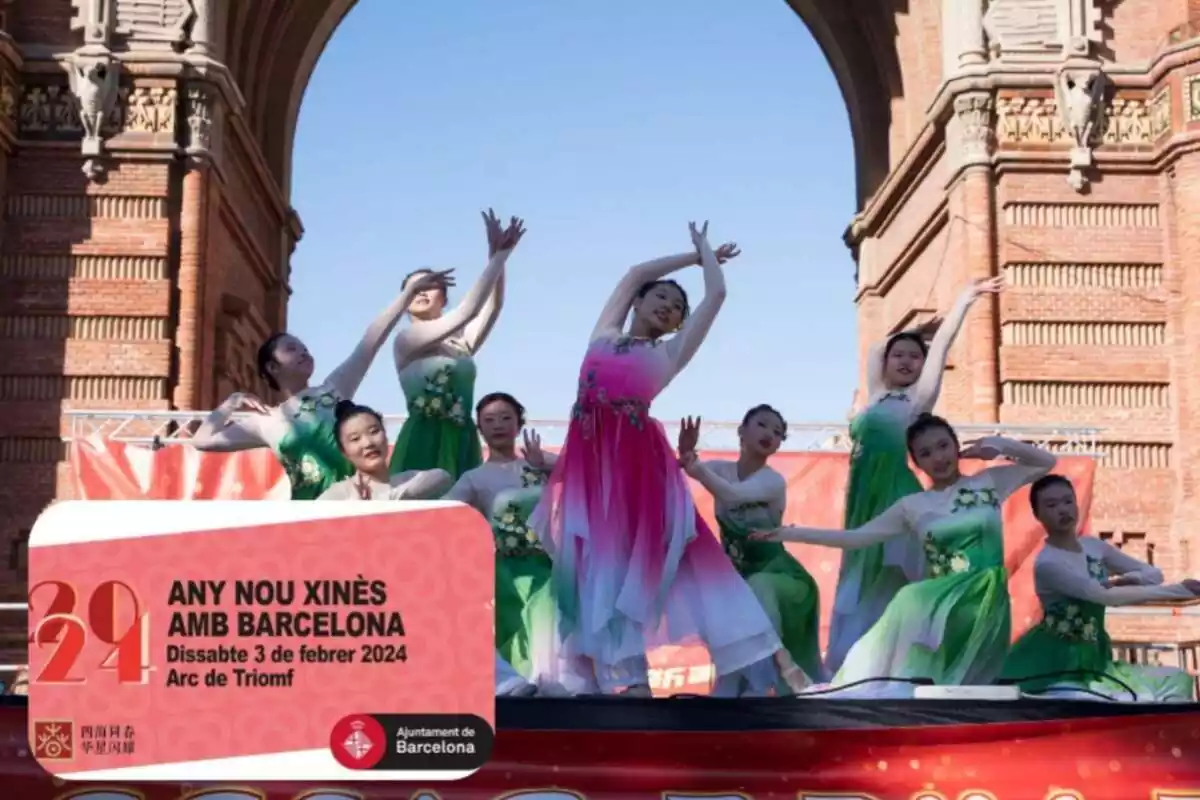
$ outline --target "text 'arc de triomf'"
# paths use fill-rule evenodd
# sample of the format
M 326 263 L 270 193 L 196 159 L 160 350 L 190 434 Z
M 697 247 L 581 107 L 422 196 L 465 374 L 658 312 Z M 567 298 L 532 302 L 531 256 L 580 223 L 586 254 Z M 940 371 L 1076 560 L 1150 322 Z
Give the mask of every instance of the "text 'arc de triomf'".
M 858 262 L 858 316 L 862 347 L 947 308 L 959 288 L 970 279 L 1004 273 L 1010 290 L 973 311 L 954 351 L 941 411 L 956 421 L 1017 426 L 1053 425 L 1096 428 L 1095 530 L 1177 576 L 1200 574 L 1200 357 L 1200 0 L 789 0 L 819 42 L 844 93 L 855 140 L 859 209 L 845 234 Z M 286 323 L 291 256 L 304 230 L 291 202 L 292 146 L 301 97 L 320 54 L 355 0 L 0 0 L 0 550 L 12 586 L 21 587 L 22 541 L 40 510 L 67 485 L 65 410 L 207 409 L 234 388 L 261 388 L 253 364 L 258 343 Z M 1200 640 L 1193 618 L 1145 617 L 1137 632 L 1153 639 Z

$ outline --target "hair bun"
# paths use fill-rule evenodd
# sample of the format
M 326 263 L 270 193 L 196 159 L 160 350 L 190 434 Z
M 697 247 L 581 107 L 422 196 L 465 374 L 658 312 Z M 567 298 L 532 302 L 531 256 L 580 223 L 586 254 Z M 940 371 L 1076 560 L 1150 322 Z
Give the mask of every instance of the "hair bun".
M 356 414 L 361 409 L 357 404 L 350 400 L 341 400 L 336 405 L 334 411 L 335 418 L 338 420 L 343 420 Z

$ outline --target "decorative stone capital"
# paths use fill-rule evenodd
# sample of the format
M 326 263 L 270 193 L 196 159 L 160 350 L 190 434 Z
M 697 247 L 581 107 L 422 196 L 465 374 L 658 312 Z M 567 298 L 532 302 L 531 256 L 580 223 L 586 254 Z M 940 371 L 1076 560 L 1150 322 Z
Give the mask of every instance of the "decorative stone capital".
M 212 145 L 211 138 L 214 108 L 214 93 L 204 84 L 189 84 L 185 92 L 184 110 L 186 125 L 184 148 L 190 157 L 208 153 Z
M 972 92 L 956 96 L 953 104 L 957 129 L 957 143 L 960 165 L 964 167 L 989 164 L 994 153 L 995 139 L 995 101 L 992 93 Z

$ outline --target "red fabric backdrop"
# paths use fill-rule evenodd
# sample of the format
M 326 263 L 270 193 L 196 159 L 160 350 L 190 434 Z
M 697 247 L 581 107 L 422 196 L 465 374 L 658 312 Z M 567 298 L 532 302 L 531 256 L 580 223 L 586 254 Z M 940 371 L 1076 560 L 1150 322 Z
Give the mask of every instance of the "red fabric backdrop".
M 185 445 L 170 445 L 156 450 L 107 440 L 90 440 L 73 443 L 71 455 L 75 498 L 93 500 L 188 500 L 288 498 L 287 479 L 271 451 L 259 450 L 228 454 L 201 453 Z M 787 523 L 834 528 L 841 526 L 848 467 L 847 453 L 779 453 L 770 464 L 788 480 Z M 1039 620 L 1039 609 L 1033 590 L 1032 565 L 1043 536 L 1030 511 L 1027 488 L 1009 499 L 1004 508 L 1006 557 L 1013 603 L 1013 631 L 1014 639 Z M 712 672 L 702 648 L 665 648 L 651 654 L 652 680 L 658 692 L 705 692 Z M 821 592 L 822 642 L 824 646 L 841 555 L 837 550 L 793 544 L 787 547 L 815 577 Z M 1084 516 L 1082 530 L 1087 530 L 1096 462 L 1086 457 L 1061 458 L 1056 471 L 1075 482 Z M 710 495 L 694 486 L 697 505 L 715 531 Z M 734 454 L 712 452 L 701 454 L 705 458 L 734 458 Z M 987 466 L 975 461 L 963 465 L 970 472 Z

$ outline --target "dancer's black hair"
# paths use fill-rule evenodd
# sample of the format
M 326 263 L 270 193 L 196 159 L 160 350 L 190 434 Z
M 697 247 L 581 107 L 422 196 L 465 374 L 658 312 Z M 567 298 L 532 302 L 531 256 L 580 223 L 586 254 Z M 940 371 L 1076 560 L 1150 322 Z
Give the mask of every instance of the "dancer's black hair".
M 281 388 L 274 376 L 269 373 L 268 367 L 275 359 L 275 351 L 280 341 L 288 335 L 286 332 L 276 332 L 266 339 L 257 352 L 256 361 L 258 374 L 265 380 L 270 388 L 277 391 Z
M 781 412 L 769 404 L 764 403 L 754 406 L 746 412 L 740 426 L 745 427 L 753 417 L 761 412 L 768 412 L 777 417 L 783 429 L 782 440 L 787 440 L 788 423 Z
M 951 424 L 943 418 L 931 413 L 921 413 L 908 428 L 906 434 L 906 443 L 908 451 L 915 459 L 914 446 L 915 440 L 928 431 L 939 429 L 945 430 L 949 435 L 957 447 L 961 444 L 956 431 Z
M 1032 509 L 1036 515 L 1041 495 L 1044 491 L 1054 486 L 1062 485 L 1070 488 L 1074 495 L 1075 489 L 1074 485 L 1070 479 L 1060 474 L 1048 474 L 1038 479 L 1031 485 L 1030 494 L 1030 501 Z
M 893 335 L 887 340 L 882 358 L 886 361 L 892 349 L 900 342 L 910 342 L 916 345 L 920 350 L 923 356 L 928 356 L 928 345 L 922 335 L 918 333 L 910 331 L 903 331 Z
M 340 450 L 344 451 L 341 434 L 344 425 L 352 419 L 362 415 L 369 415 L 375 418 L 381 427 L 385 426 L 384 419 L 380 413 L 369 407 L 357 404 L 349 400 L 342 400 L 335 406 L 334 413 L 335 418 L 334 429 L 335 439 Z
M 476 405 L 475 410 L 477 420 L 486 406 L 497 401 L 503 402 L 510 406 L 517 415 L 519 426 L 524 427 L 526 420 L 526 408 L 510 394 L 503 392 L 493 392 L 482 397 Z

